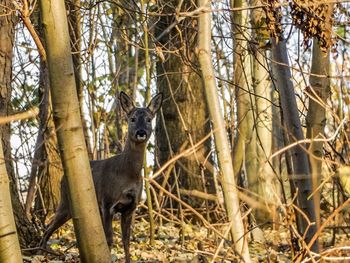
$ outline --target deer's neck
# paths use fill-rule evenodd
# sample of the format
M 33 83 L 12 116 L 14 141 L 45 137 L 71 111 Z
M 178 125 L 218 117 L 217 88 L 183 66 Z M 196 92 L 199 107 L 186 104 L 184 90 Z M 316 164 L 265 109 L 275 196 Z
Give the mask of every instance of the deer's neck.
M 123 152 L 124 157 L 127 161 L 136 171 L 140 171 L 142 168 L 144 159 L 144 155 L 146 147 L 147 142 L 141 143 L 136 143 L 132 141 L 128 138 L 125 144 L 125 146 Z

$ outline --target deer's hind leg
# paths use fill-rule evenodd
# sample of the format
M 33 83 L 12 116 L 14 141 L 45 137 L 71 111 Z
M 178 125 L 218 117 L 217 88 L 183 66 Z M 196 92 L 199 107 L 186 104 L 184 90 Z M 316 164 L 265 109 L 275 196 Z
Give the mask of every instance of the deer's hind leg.
M 61 202 L 52 220 L 48 225 L 47 229 L 45 231 L 42 239 L 40 243 L 40 247 L 45 248 L 48 240 L 55 231 L 71 218 L 71 215 L 68 204 L 67 204 L 61 200 Z

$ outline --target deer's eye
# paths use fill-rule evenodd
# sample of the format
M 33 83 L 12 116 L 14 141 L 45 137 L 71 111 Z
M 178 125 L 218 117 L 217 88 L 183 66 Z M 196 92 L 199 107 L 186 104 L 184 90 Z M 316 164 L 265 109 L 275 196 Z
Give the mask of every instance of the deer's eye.
M 133 124 L 136 120 L 136 117 L 135 119 L 134 117 L 130 119 Z
M 150 123 L 151 122 L 151 118 L 147 118 L 147 122 Z

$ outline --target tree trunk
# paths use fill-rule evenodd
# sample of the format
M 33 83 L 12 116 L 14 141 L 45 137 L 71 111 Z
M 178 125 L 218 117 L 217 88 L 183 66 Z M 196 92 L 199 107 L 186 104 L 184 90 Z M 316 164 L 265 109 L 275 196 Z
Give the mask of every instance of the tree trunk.
M 73 64 L 74 68 L 75 80 L 79 102 L 82 103 L 83 97 L 83 93 L 81 81 L 81 54 L 80 56 L 81 48 L 81 23 L 80 0 L 69 0 L 65 2 L 68 15 L 68 22 L 69 32 L 72 50 L 73 54 L 72 53 Z
M 311 139 L 323 136 L 326 122 L 326 107 L 327 100 L 330 94 L 330 81 L 328 77 L 330 69 L 330 61 L 329 50 L 325 53 L 321 49 L 317 39 L 314 38 L 313 43 L 312 56 L 311 75 L 309 80 L 311 88 L 308 90 L 309 96 L 309 106 L 306 118 L 307 132 L 307 138 Z M 313 187 L 314 192 L 320 185 L 322 177 L 322 172 L 323 142 L 313 142 L 308 146 L 311 153 L 309 157 L 311 167 Z M 320 226 L 320 190 L 317 190 L 314 194 L 315 205 L 317 221 L 318 226 Z M 328 8 L 326 21 L 328 21 L 333 12 L 332 3 Z M 329 22 L 326 34 L 330 34 L 332 29 L 332 24 Z
M 329 64 L 330 66 L 329 52 L 326 53 L 322 52 L 316 39 L 314 39 L 312 54 L 311 74 L 315 74 L 315 75 L 311 75 L 309 80 L 311 88 L 308 91 L 309 95 L 309 106 L 306 118 L 307 132 L 307 138 L 313 139 L 314 138 L 322 138 L 324 134 L 324 129 L 326 122 L 326 110 L 325 106 L 330 93 L 330 85 L 328 77 L 329 73 Z M 312 142 L 309 146 L 310 154 L 309 158 L 311 167 L 313 186 L 314 191 L 321 185 L 322 173 L 323 142 Z M 314 194 L 317 222 L 320 226 L 320 190 L 317 190 Z M 316 77 L 321 75 L 325 77 Z
M 230 152 L 229 143 L 226 131 L 225 124 L 220 106 L 218 93 L 215 81 L 214 69 L 212 64 L 211 49 L 211 13 L 208 11 L 199 14 L 198 23 L 198 56 L 201 68 L 205 91 L 206 96 L 208 103 L 211 121 L 212 121 L 214 130 L 214 138 L 217 151 L 221 177 L 221 185 L 222 185 L 226 208 L 229 220 L 232 222 L 231 233 L 235 246 L 236 251 L 241 255 L 246 263 L 251 262 L 247 241 L 245 237 L 243 222 L 241 217 L 239 201 L 233 171 L 233 167 Z M 210 10 L 211 1 L 203 0 L 199 0 L 198 3 L 199 8 L 206 8 Z
M 11 111 L 10 101 L 11 95 L 12 64 L 13 52 L 14 31 L 15 19 L 16 21 L 15 13 L 9 11 L 15 9 L 10 0 L 5 0 L 0 7 L 0 84 L 0 115 L 3 116 L 9 115 Z M 6 161 L 6 166 L 7 172 L 10 182 L 10 191 L 17 230 L 19 237 L 20 245 L 23 247 L 27 247 L 38 241 L 38 235 L 31 223 L 26 217 L 24 209 L 20 200 L 17 185 L 17 180 L 14 171 L 12 161 L 10 139 L 10 124 L 6 125 L 1 125 L 0 129 L 2 140 L 1 139 L 4 157 Z
M 304 136 L 299 118 L 298 111 L 291 73 L 289 67 L 289 63 L 287 53 L 286 40 L 280 39 L 277 44 L 275 39 L 272 39 L 272 61 L 274 61 L 273 68 L 274 75 L 276 85 L 280 93 L 280 97 L 283 117 L 285 127 L 284 128 L 285 136 L 287 141 L 287 145 L 297 141 L 303 140 Z M 312 192 L 312 186 L 308 158 L 306 150 L 306 146 L 303 142 L 289 150 L 289 155 L 291 159 L 292 169 L 290 175 L 291 188 L 298 191 L 291 194 L 297 194 L 297 205 L 307 216 L 312 224 L 310 226 L 301 213 L 297 213 L 297 220 L 298 230 L 301 235 L 305 235 L 306 243 L 308 243 L 317 231 L 315 211 L 313 198 L 309 198 Z M 312 251 L 317 252 L 318 250 L 318 240 L 312 245 Z
M 18 238 L 16 230 L 15 222 L 12 208 L 10 192 L 9 183 L 9 179 L 7 174 L 5 160 L 2 147 L 2 143 L 0 143 L 0 262 L 5 262 L 12 263 L 23 262 Z M 0 142 L 1 140 L 1 133 L 0 135 Z
M 180 29 L 182 35 L 180 36 L 179 31 L 173 27 L 169 31 L 169 28 L 175 20 L 175 16 L 166 16 L 161 16 L 157 23 L 156 34 L 158 37 L 161 47 L 166 49 L 163 53 L 165 57 L 157 63 L 157 82 L 158 90 L 164 94 L 165 100 L 163 104 L 161 117 L 157 117 L 156 133 L 157 157 L 160 165 L 164 164 L 172 155 L 177 154 L 187 146 L 190 146 L 201 139 L 210 132 L 210 124 L 208 120 L 208 114 L 203 85 L 197 70 L 198 62 L 194 52 L 196 37 L 195 23 L 193 19 L 187 18 L 177 25 Z M 180 189 L 197 190 L 204 192 L 214 193 L 215 191 L 212 175 L 203 169 L 204 161 L 208 156 L 210 151 L 210 140 L 199 151 L 187 158 L 181 158 L 177 163 L 174 169 L 178 175 Z M 171 6 L 177 6 L 177 1 L 165 1 L 164 4 L 161 0 L 160 6 L 165 6 L 161 11 L 165 14 L 174 13 L 174 8 L 168 8 Z M 183 199 L 194 207 L 199 207 L 204 203 L 202 199 L 192 197 L 190 198 L 183 196 Z M 188 0 L 183 2 L 182 7 L 185 10 L 190 10 L 196 7 Z M 171 177 L 169 180 L 170 187 L 175 191 L 174 182 L 175 178 Z M 174 52 L 167 53 L 169 50 Z
M 235 53 L 234 54 L 234 82 L 236 89 L 237 111 L 237 124 L 238 122 L 237 136 L 235 139 L 234 148 L 232 152 L 232 158 L 235 160 L 234 165 L 235 176 L 241 174 L 247 178 L 249 190 L 257 194 L 259 188 L 259 184 L 257 168 L 257 155 L 256 132 L 254 125 L 254 120 L 255 116 L 254 112 L 255 102 L 252 86 L 252 56 L 248 52 L 248 41 L 250 32 L 248 32 L 249 24 L 249 15 L 250 9 L 233 12 L 232 17 L 233 25 L 233 36 Z M 239 8 L 247 6 L 247 2 L 239 0 L 231 0 L 231 8 Z
M 81 21 L 81 9 L 80 11 L 81 5 L 80 0 L 69 0 L 65 2 L 68 15 L 68 22 L 69 32 L 72 50 L 73 54 L 72 54 L 75 77 L 75 80 L 80 107 L 81 113 L 83 112 L 83 90 L 81 68 L 82 70 L 81 59 L 81 40 L 82 42 L 81 33 L 81 23 L 84 21 Z M 88 151 L 89 159 L 93 160 L 93 152 L 88 131 L 87 121 L 83 115 L 81 115 L 82 117 L 83 128 L 86 146 Z
M 262 211 L 257 211 L 255 214 L 256 220 L 261 223 L 265 222 L 269 217 L 274 223 L 277 219 L 277 206 L 280 202 L 280 186 L 273 168 L 273 164 L 268 161 L 268 159 L 272 153 L 272 105 L 271 101 L 272 99 L 271 84 L 269 80 L 269 76 L 267 62 L 267 55 L 265 51 L 264 46 L 268 40 L 265 30 L 261 25 L 265 25 L 264 22 L 266 19 L 264 11 L 261 9 L 253 9 L 251 15 L 252 30 L 253 42 L 253 55 L 254 59 L 253 62 L 252 83 L 255 95 L 256 109 L 256 115 L 255 124 L 257 136 L 257 148 L 258 172 L 256 176 L 259 184 L 257 195 L 263 197 L 267 206 L 269 213 L 265 213 Z M 253 5 L 260 5 L 262 1 L 258 0 L 255 0 Z
M 130 14 L 116 5 L 111 5 L 113 12 L 112 33 L 110 41 L 111 43 L 113 55 L 110 60 L 110 64 L 114 62 L 114 71 L 111 67 L 111 73 L 114 77 L 114 85 L 116 94 L 119 94 L 119 91 L 123 91 L 132 96 L 133 100 L 136 101 L 136 89 L 140 76 L 138 70 L 139 66 L 141 69 L 143 65 L 139 65 L 139 52 L 135 52 L 134 59 L 135 67 L 131 67 L 132 63 L 131 61 L 133 57 L 132 52 L 130 52 L 131 44 L 124 40 L 124 35 L 127 35 L 131 40 L 134 36 L 132 35 L 133 31 L 129 29 L 132 18 L 128 16 Z M 115 131 L 113 136 L 117 145 L 118 150 L 121 151 L 126 140 L 126 132 L 127 122 L 123 115 L 124 113 L 120 105 L 118 95 L 115 98 L 115 116 L 111 116 L 114 121 L 110 128 Z M 137 4 L 136 3 L 129 3 L 132 5 Z M 143 58 L 141 63 L 144 63 Z M 142 71 L 141 75 L 143 75 Z
M 94 189 L 82 126 L 79 103 L 76 89 L 69 37 L 67 20 L 65 6 L 63 0 L 40 0 L 43 21 L 50 74 L 50 82 L 53 107 L 54 119 L 57 131 L 58 141 L 65 174 L 67 178 L 69 190 L 72 216 L 82 262 L 111 262 L 110 254 L 104 234 Z

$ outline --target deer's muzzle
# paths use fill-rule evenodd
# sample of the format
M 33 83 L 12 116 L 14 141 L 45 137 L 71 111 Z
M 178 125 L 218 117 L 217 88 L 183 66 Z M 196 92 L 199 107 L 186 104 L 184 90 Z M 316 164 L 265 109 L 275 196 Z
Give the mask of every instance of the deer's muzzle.
M 136 132 L 136 139 L 141 142 L 146 140 L 147 138 L 147 132 L 143 130 L 140 130 Z

